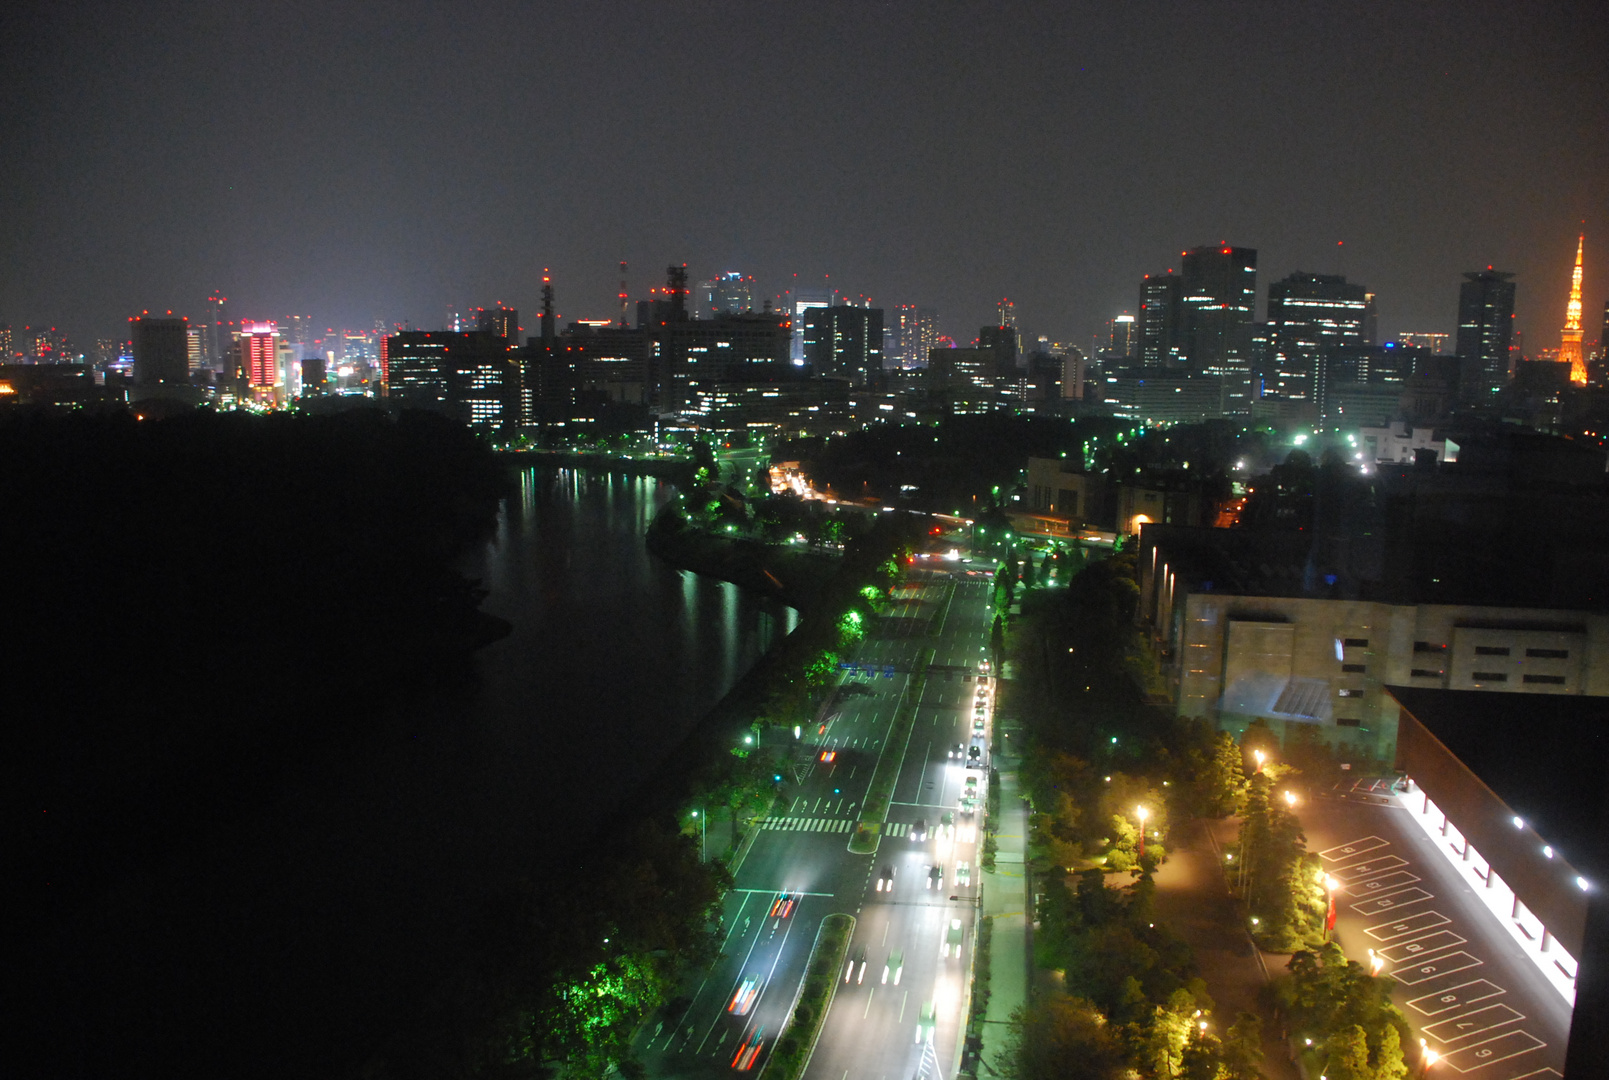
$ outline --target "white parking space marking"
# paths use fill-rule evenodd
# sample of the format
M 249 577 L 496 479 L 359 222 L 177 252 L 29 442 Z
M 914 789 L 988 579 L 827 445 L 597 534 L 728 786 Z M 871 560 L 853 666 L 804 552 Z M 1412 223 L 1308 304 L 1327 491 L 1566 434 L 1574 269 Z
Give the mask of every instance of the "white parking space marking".
M 1435 911 L 1426 911 L 1411 916 L 1407 918 L 1369 928 L 1365 932 L 1379 941 L 1388 942 L 1413 934 L 1449 924 L 1452 920 Z
M 1395 855 L 1389 855 L 1361 862 L 1333 868 L 1328 872 L 1342 882 L 1359 881 L 1386 872 L 1408 866 L 1407 861 Z
M 1421 963 L 1416 963 L 1409 967 L 1394 969 L 1391 973 L 1392 977 L 1402 984 L 1412 986 L 1445 975 L 1483 965 L 1483 961 L 1463 951 L 1454 953 Z
M 1361 902 L 1350 905 L 1353 910 L 1364 916 L 1376 915 L 1433 898 L 1432 894 L 1420 888 L 1412 887 L 1387 896 L 1373 897 Z
M 1347 884 L 1345 888 L 1350 895 L 1360 896 L 1388 895 L 1404 886 L 1421 881 L 1421 877 L 1404 870 L 1400 870 L 1374 879 L 1357 881 Z
M 1456 1050 L 1442 1057 L 1440 1061 L 1463 1073 L 1467 1073 L 1545 1046 L 1546 1042 L 1525 1031 L 1514 1031 L 1500 1035 L 1489 1041 Z
M 1395 964 L 1399 964 L 1422 957 L 1429 957 L 1446 950 L 1467 943 L 1467 939 L 1450 931 L 1442 930 L 1427 935 L 1423 937 L 1404 941 L 1376 951 L 1378 955 Z
M 1339 862 L 1384 847 L 1389 846 L 1389 842 L 1377 836 L 1372 835 L 1367 837 L 1321 851 L 1319 855 L 1324 861 Z
M 1480 1001 L 1507 993 L 1504 989 L 1484 979 L 1480 979 L 1411 1000 L 1407 1004 L 1424 1015 L 1435 1016 Z
M 1522 1074 L 1518 1076 L 1508 1078 L 1508 1080 L 1538 1080 L 1538 1078 L 1551 1077 L 1562 1079 L 1562 1074 L 1557 1070 L 1549 1067 Z
M 1456 1017 L 1429 1025 L 1423 1029 L 1425 1035 L 1447 1044 L 1466 1039 L 1497 1027 L 1523 1020 L 1523 1014 L 1505 1004 L 1500 1003 L 1483 1007 L 1460 1017 Z

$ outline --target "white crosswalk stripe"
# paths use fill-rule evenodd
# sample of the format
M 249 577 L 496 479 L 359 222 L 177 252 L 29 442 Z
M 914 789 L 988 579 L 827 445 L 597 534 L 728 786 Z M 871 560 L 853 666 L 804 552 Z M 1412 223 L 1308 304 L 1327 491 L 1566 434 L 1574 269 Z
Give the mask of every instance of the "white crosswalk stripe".
M 853 819 L 822 818 L 789 817 L 785 818 L 767 819 L 760 826 L 765 829 L 787 831 L 844 832 L 852 830 L 854 823 Z

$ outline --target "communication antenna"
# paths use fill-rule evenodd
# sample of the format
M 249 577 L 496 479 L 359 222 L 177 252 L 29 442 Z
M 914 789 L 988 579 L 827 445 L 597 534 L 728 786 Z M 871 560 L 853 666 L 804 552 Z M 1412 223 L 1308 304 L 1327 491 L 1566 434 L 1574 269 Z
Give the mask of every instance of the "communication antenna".
M 629 326 L 627 314 L 628 313 L 627 262 L 623 260 L 619 264 L 620 281 L 619 286 L 620 326 L 623 330 Z

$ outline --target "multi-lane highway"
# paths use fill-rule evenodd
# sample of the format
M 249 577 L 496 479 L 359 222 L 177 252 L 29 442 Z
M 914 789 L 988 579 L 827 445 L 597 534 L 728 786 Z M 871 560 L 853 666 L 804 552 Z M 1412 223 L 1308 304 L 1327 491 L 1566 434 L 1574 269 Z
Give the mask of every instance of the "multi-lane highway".
M 788 788 L 790 807 L 762 823 L 739 869 L 724 912 L 722 956 L 676 1012 L 644 1030 L 637 1048 L 651 1075 L 665 1077 L 749 1075 L 763 1067 L 794 1008 L 809 953 L 824 917 L 835 912 L 857 919 L 847 956 L 866 961 L 840 982 L 806 1075 L 823 1080 L 902 1080 L 936 1064 L 948 1076 L 958 1055 L 972 956 L 980 846 L 993 685 L 980 670 L 992 617 L 992 566 L 936 561 L 910 569 L 895 591 L 894 602 L 864 638 L 830 707 L 794 750 L 799 767 Z M 882 754 L 899 763 L 898 779 L 876 855 L 854 854 L 848 848 L 874 771 Z M 909 737 L 889 743 L 894 718 L 912 683 L 912 668 L 923 658 L 929 660 Z M 977 809 L 963 810 L 970 776 Z M 959 948 L 951 940 L 952 920 L 960 920 Z

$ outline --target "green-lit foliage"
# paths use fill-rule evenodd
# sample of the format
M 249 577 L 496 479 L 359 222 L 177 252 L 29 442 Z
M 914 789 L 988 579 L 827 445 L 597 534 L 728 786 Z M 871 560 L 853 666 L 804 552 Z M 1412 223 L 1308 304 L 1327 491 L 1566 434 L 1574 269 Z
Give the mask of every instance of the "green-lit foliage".
M 1401 1047 L 1407 1028 L 1405 1016 L 1391 1003 L 1392 979 L 1369 975 L 1360 963 L 1348 962 L 1338 946 L 1331 942 L 1314 951 L 1298 951 L 1288 964 L 1288 974 L 1276 982 L 1275 993 L 1290 1017 L 1293 1033 L 1309 1037 L 1329 1055 L 1329 1062 L 1354 1075 L 1385 1080 L 1402 1080 L 1406 1073 Z M 1314 1064 L 1326 1065 L 1322 1058 Z

